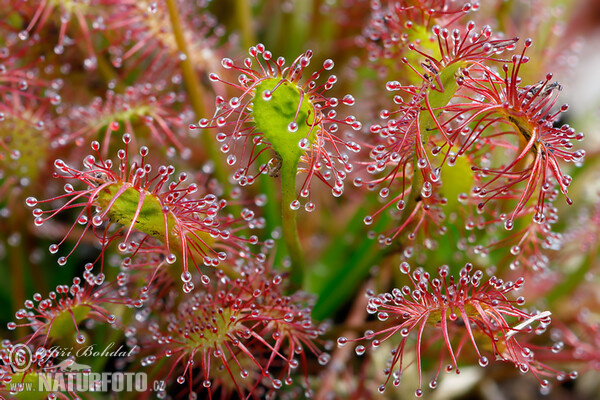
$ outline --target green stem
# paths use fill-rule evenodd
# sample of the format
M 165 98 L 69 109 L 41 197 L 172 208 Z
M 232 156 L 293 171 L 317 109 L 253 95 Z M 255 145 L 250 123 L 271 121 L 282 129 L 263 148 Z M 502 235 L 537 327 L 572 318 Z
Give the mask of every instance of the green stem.
M 260 193 L 266 195 L 267 201 L 263 208 L 263 212 L 262 213 L 266 221 L 265 230 L 269 235 L 273 232 L 275 228 L 279 226 L 280 220 L 280 211 L 277 206 L 277 202 L 272 200 L 277 198 L 277 189 L 275 186 L 275 179 L 270 177 L 264 176 L 259 180 L 260 188 Z M 265 151 L 258 157 L 259 165 L 266 164 L 270 161 L 269 152 Z M 278 251 L 279 255 L 282 252 Z
M 297 228 L 296 211 L 291 209 L 290 204 L 297 199 L 296 192 L 296 184 L 297 162 L 292 162 L 283 158 L 281 170 L 281 205 L 283 232 L 284 239 L 291 259 L 291 282 L 293 287 L 301 287 L 303 282 L 303 277 L 304 259 Z
M 245 48 L 247 49 L 257 43 L 252 27 L 252 12 L 250 2 L 246 0 L 236 0 L 235 9 L 236 7 L 236 18 L 242 34 L 242 41 Z
M 405 208 L 402 216 L 399 222 L 399 226 L 405 223 L 414 208 L 421 199 L 421 191 L 423 187 L 424 181 L 423 176 L 421 171 L 418 167 L 416 157 L 413 161 L 413 173 L 411 189 L 408 197 L 405 202 Z
M 321 39 L 320 35 L 322 30 L 323 22 L 323 17 L 320 10 L 323 5 L 323 0 L 313 0 L 311 14 L 310 24 L 311 28 L 310 29 L 310 33 L 311 39 Z
M 291 56 L 287 53 L 292 53 L 292 49 L 288 49 L 292 30 L 294 22 L 293 18 L 292 13 L 286 12 L 281 12 L 280 17 L 280 25 L 279 34 L 276 38 L 276 48 L 279 54 L 284 54 L 286 58 Z
M 176 0 L 166 0 L 170 20 L 174 37 L 177 44 L 178 51 L 184 56 L 180 63 L 184 85 L 191 105 L 197 119 L 207 115 L 203 93 L 205 90 L 202 86 L 197 74 L 193 66 L 185 38 L 179 13 L 176 2 Z M 209 135 L 202 134 L 204 151 L 206 151 L 208 158 L 214 161 L 215 175 L 223 184 L 227 184 L 228 180 L 228 175 L 221 161 L 223 159 L 218 155 L 218 151 L 214 142 Z
M 166 0 L 168 11 L 173 33 L 177 46 L 179 52 L 184 55 L 184 59 L 180 61 L 184 83 L 189 96 L 190 102 L 194 111 L 199 116 L 206 115 L 205 108 L 204 99 L 202 95 L 202 88 L 200 82 L 192 65 L 183 31 L 181 21 L 177 7 L 176 0 Z

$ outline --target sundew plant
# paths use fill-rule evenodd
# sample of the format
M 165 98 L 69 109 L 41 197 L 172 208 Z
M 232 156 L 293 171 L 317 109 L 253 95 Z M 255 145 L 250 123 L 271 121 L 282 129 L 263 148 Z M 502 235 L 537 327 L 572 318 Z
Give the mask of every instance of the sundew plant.
M 600 387 L 600 185 L 600 106 L 595 2 L 583 0 L 91 0 L 0 0 L 0 399 L 410 399 L 416 397 L 443 399 L 596 398 Z

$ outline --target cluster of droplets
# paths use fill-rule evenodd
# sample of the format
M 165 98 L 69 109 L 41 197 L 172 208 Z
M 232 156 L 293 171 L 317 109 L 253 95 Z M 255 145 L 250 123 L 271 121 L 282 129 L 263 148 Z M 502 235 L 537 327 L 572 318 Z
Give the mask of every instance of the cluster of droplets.
M 405 55 L 408 44 L 415 41 L 423 41 L 427 39 L 426 33 L 434 24 L 449 25 L 469 13 L 479 9 L 479 4 L 467 2 L 462 3 L 443 1 L 434 8 L 429 4 L 419 3 L 409 6 L 396 2 L 386 2 L 382 4 L 381 0 L 370 1 L 371 11 L 370 18 L 358 40 L 358 44 L 367 48 L 369 62 L 376 62 L 382 59 L 392 59 L 399 60 Z
M 64 335 L 71 332 L 76 343 L 81 345 L 86 342 L 86 336 L 79 327 L 84 319 L 92 319 L 115 327 L 119 326 L 119 322 L 114 312 L 118 304 L 125 305 L 129 304 L 129 300 L 117 291 L 120 285 L 96 283 L 97 279 L 89 279 L 84 282 L 76 276 L 71 285 L 59 285 L 44 298 L 41 294 L 35 293 L 32 298 L 24 302 L 24 307 L 16 311 L 15 316 L 17 322 L 12 321 L 7 324 L 8 330 L 14 330 L 20 327 L 26 327 L 34 332 L 22 339 L 25 345 L 49 346 L 54 340 L 62 339 Z
M 367 330 L 361 338 L 351 339 L 344 337 L 338 338 L 338 346 L 344 346 L 351 342 L 358 342 L 355 351 L 358 356 L 363 355 L 369 346 L 374 349 L 380 346 L 384 341 L 399 338 L 400 342 L 391 353 L 391 358 L 384 372 L 387 377 L 385 383 L 379 388 L 382 393 L 389 380 L 398 387 L 405 365 L 404 355 L 408 338 L 413 332 L 417 337 L 417 365 L 419 376 L 419 385 L 416 395 L 421 398 L 423 392 L 421 386 L 421 365 L 422 343 L 442 340 L 452 361 L 443 370 L 459 373 L 457 358 L 452 342 L 472 342 L 480 366 L 485 367 L 494 359 L 512 362 L 524 372 L 532 371 L 536 377 L 540 374 L 553 374 L 558 376 L 559 372 L 537 362 L 531 349 L 518 343 L 514 336 L 519 333 L 543 334 L 550 322 L 550 312 L 540 312 L 529 313 L 519 308 L 525 304 L 525 298 L 520 296 L 513 300 L 508 297 L 509 293 L 517 291 L 523 287 L 524 279 L 519 277 L 516 281 L 505 281 L 494 276 L 484 282 L 482 270 L 473 270 L 472 264 L 467 264 L 461 269 L 457 279 L 450 275 L 450 268 L 446 265 L 439 267 L 437 277 L 432 277 L 420 267 L 412 271 L 408 262 L 402 262 L 399 267 L 400 272 L 408 277 L 412 284 L 376 296 L 370 291 L 366 312 L 375 316 L 382 325 L 378 330 Z M 480 352 L 480 348 L 475 339 L 481 335 L 489 337 L 493 354 L 492 358 Z M 429 387 L 435 388 L 444 358 L 441 357 L 439 370 Z M 519 325 L 511 326 L 510 320 L 520 321 Z M 536 329 L 530 327 L 536 320 L 540 325 Z
M 55 160 L 56 178 L 79 181 L 87 185 L 83 190 L 76 190 L 71 183 L 64 184 L 65 195 L 41 201 L 31 197 L 26 200 L 26 206 L 33 207 L 60 199 L 64 204 L 59 208 L 45 211 L 38 207 L 33 210 L 35 226 L 40 226 L 60 212 L 72 208 L 82 208 L 73 226 L 61 242 L 50 245 L 49 251 L 56 254 L 76 225 L 84 225 L 84 230 L 78 242 L 68 255 L 59 257 L 58 264 L 64 266 L 87 230 L 92 230 L 99 240 L 104 252 L 110 243 L 119 239 L 118 250 L 132 259 L 136 254 L 152 252 L 163 254 L 165 264 L 174 264 L 180 255 L 184 273 L 182 277 L 184 292 L 191 292 L 193 288 L 188 266 L 193 264 L 198 269 L 200 261 L 205 266 L 216 267 L 228 258 L 228 252 L 243 257 L 253 257 L 264 262 L 267 257 L 263 254 L 254 254 L 248 246 L 258 244 L 258 238 L 254 235 L 247 238 L 236 236 L 235 231 L 244 227 L 262 228 L 264 220 L 247 207 L 243 209 L 239 218 L 219 217 L 228 202 L 211 194 L 200 196 L 195 195 L 199 188 L 195 183 L 183 186 L 189 175 L 184 172 L 173 178 L 176 169 L 172 166 L 160 166 L 154 174 L 152 165 L 144 162 L 150 150 L 143 145 L 139 151 L 140 160 L 130 162 L 128 146 L 132 139 L 131 135 L 125 134 L 122 139 L 127 146 L 117 152 L 118 159 L 116 171 L 112 160 L 104 160 L 100 154 L 100 144 L 95 141 L 90 145 L 96 154 L 84 157 L 84 170 L 72 168 L 61 160 Z M 116 232 L 107 231 L 114 221 L 125 225 Z M 208 284 L 210 278 L 200 272 L 203 284 Z M 127 200 L 131 193 L 136 197 L 133 201 Z M 84 203 L 74 203 L 79 199 L 85 199 Z
M 508 63 L 502 65 L 502 73 L 487 67 L 463 72 L 460 81 L 462 98 L 471 100 L 460 105 L 447 106 L 448 119 L 459 123 L 446 133 L 449 139 L 457 144 L 456 154 L 460 156 L 471 153 L 480 154 L 482 150 L 475 143 L 484 143 L 490 152 L 484 157 L 473 157 L 474 164 L 472 168 L 476 182 L 472 190 L 472 196 L 479 199 L 478 208 L 483 209 L 490 200 L 516 199 L 516 206 L 505 223 L 506 230 L 512 229 L 515 219 L 532 199 L 538 200 L 534 215 L 534 222 L 539 222 L 545 203 L 556 184 L 565 196 L 572 179 L 569 175 L 563 173 L 559 162 L 571 162 L 580 166 L 585 155 L 585 150 L 574 150 L 573 140 L 580 141 L 584 136 L 568 125 L 559 126 L 560 115 L 568 110 L 567 104 L 555 108 L 561 85 L 551 81 L 553 76 L 550 72 L 543 80 L 534 85 L 523 85 L 519 74 L 520 68 L 530 60 L 524 53 L 532 44 L 531 39 L 526 39 L 522 53 L 513 55 Z M 506 149 L 506 139 L 513 135 L 520 144 L 510 146 L 512 159 L 497 167 L 491 166 L 490 158 L 495 148 Z M 499 135 L 495 126 L 503 123 L 510 128 Z M 526 159 L 530 154 L 534 155 L 533 160 Z M 443 120 L 441 126 L 449 126 Z M 568 204 L 572 203 L 571 199 L 566 197 Z
M 191 119 L 190 110 L 174 111 L 182 97 L 175 92 L 165 90 L 165 82 L 161 82 L 152 84 L 148 83 L 126 87 L 123 93 L 118 93 L 113 90 L 108 90 L 103 98 L 97 97 L 89 105 L 73 107 L 70 113 L 60 120 L 61 125 L 69 125 L 69 131 L 58 138 L 62 143 L 74 142 L 78 145 L 83 145 L 86 139 L 96 137 L 99 133 L 103 133 L 103 157 L 107 156 L 112 135 L 127 132 L 135 136 L 135 132 L 147 130 L 159 145 L 166 150 L 167 156 L 172 158 L 177 155 L 185 160 L 189 159 L 193 153 L 186 141 L 187 131 L 184 121 Z
M 152 368 L 169 368 L 169 374 L 177 373 L 176 382 L 188 386 L 189 391 L 213 391 L 219 388 L 245 396 L 255 391 L 260 384 L 268 383 L 269 391 L 292 385 L 294 376 L 309 356 L 314 356 L 322 366 L 328 363 L 329 355 L 320 349 L 318 338 L 323 332 L 323 328 L 315 326 L 310 316 L 312 309 L 305 307 L 302 295 L 283 296 L 280 289 L 285 277 L 268 272 L 262 267 L 241 265 L 241 278 L 230 279 L 221 271 L 217 271 L 216 285 L 205 287 L 183 303 L 171 314 L 164 316 L 165 320 L 152 322 L 149 326 L 147 344 L 144 333 L 139 331 L 140 345 L 150 353 L 142 359 L 142 366 Z M 175 365 L 160 366 L 159 361 L 165 359 L 174 360 Z M 305 384 L 308 389 L 308 377 L 304 375 Z M 226 373 L 215 374 L 215 369 Z M 202 373 L 202 378 L 196 377 L 196 373 Z
M 169 24 L 165 25 L 164 21 L 169 19 L 169 7 L 165 1 L 143 1 L 127 0 L 111 5 L 111 16 L 104 21 L 104 30 L 119 36 L 121 40 L 115 42 L 110 51 L 112 64 L 115 68 L 128 71 L 144 67 L 141 80 L 162 78 L 172 80 L 174 84 L 182 81 L 180 62 L 189 61 L 197 72 L 205 72 L 215 67 L 220 45 L 225 30 L 208 10 L 208 2 L 179 3 L 178 8 L 181 15 L 180 21 L 185 51 L 177 41 L 176 34 Z M 123 38 L 123 26 L 127 27 L 126 34 Z
M 261 43 L 248 49 L 250 57 L 243 60 L 243 66 L 238 66 L 233 60 L 226 58 L 222 60 L 223 69 L 240 72 L 237 82 L 231 82 L 212 72 L 209 77 L 213 82 L 218 82 L 239 89 L 242 94 L 227 101 L 218 95 L 215 102 L 216 110 L 212 119 L 204 118 L 200 119 L 197 125 L 191 125 L 192 130 L 209 128 L 218 130 L 216 137 L 229 165 L 234 166 L 241 162 L 245 164 L 234 173 L 234 178 L 242 187 L 256 182 L 256 176 L 250 173 L 250 165 L 257 161 L 263 152 L 270 147 L 277 153 L 278 149 L 266 139 L 264 132 L 259 132 L 255 123 L 255 111 L 251 105 L 257 95 L 266 102 L 272 101 L 274 93 L 285 85 L 291 85 L 300 95 L 300 104 L 291 104 L 285 113 L 291 115 L 292 120 L 286 123 L 286 130 L 296 141 L 301 154 L 298 172 L 308 174 L 301 188 L 300 196 L 310 198 L 304 209 L 310 212 L 316 207 L 310 200 L 311 184 L 312 177 L 316 176 L 330 187 L 334 196 L 342 196 L 346 175 L 353 170 L 350 154 L 345 152 L 356 153 L 360 151 L 360 146 L 352 137 L 351 131 L 341 131 L 345 125 L 355 131 L 362 130 L 362 125 L 353 115 L 340 119 L 335 108 L 340 104 L 351 106 L 355 104 L 353 95 L 346 95 L 341 99 L 325 96 L 325 92 L 331 89 L 337 81 L 336 75 L 330 75 L 323 84 L 316 83 L 323 72 L 331 70 L 335 63 L 329 59 L 324 61 L 321 69 L 315 72 L 301 84 L 303 74 L 310 64 L 313 53 L 309 50 L 295 59 L 289 67 L 285 67 L 285 60 L 282 56 L 274 60 L 272 54 Z M 316 115 L 310 116 L 310 137 L 300 137 L 296 135 L 301 121 L 297 120 L 304 98 L 308 98 L 311 110 Z M 269 163 L 260 165 L 258 174 L 279 175 L 282 160 L 280 151 Z M 258 89 L 263 82 L 276 81 L 273 88 L 258 93 Z M 291 206 L 295 210 L 301 206 L 298 198 Z M 295 160 L 283 160 L 283 162 L 295 162 Z
M 68 5 L 59 3 L 37 2 L 19 7 L 20 14 L 25 20 L 26 24 L 25 28 L 18 32 L 16 38 L 30 46 L 42 42 L 47 45 L 49 40 L 56 40 L 50 50 L 54 55 L 64 59 L 74 44 L 79 43 L 86 54 L 82 64 L 87 72 L 95 71 L 98 65 L 98 61 L 93 42 L 100 37 L 93 37 L 106 29 L 104 21 L 111 6 L 115 6 L 115 2 L 108 0 L 101 0 L 93 7 L 89 7 L 89 4 L 76 2 Z M 70 70 L 70 65 L 66 62 L 62 69 L 66 71 Z M 77 39 L 69 36 L 69 32 L 76 33 Z M 53 32 L 52 39 L 49 38 L 49 32 Z
M 470 218 L 465 227 L 468 230 L 486 230 L 492 233 L 497 231 L 496 225 L 500 225 L 509 231 L 501 238 L 491 238 L 486 246 L 479 244 L 473 248 L 474 253 L 486 258 L 492 251 L 508 250 L 506 257 L 510 259 L 509 268 L 513 270 L 523 270 L 535 272 L 548 272 L 550 265 L 550 256 L 560 251 L 566 243 L 562 233 L 553 230 L 553 226 L 558 222 L 558 209 L 553 205 L 553 201 L 559 196 L 558 188 L 547 192 L 543 208 L 540 212 L 537 205 L 532 205 L 523 209 L 516 217 L 517 226 L 507 213 L 500 213 L 490 219 L 489 223 L 481 214 L 477 219 L 477 224 Z M 526 222 L 533 213 L 533 223 Z

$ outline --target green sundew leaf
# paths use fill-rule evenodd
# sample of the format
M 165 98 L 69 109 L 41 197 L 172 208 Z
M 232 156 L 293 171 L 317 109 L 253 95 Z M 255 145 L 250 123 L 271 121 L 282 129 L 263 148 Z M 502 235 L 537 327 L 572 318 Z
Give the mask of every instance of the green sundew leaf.
M 436 85 L 436 89 L 430 89 L 427 95 L 427 99 L 432 110 L 435 114 L 437 108 L 445 107 L 454 96 L 459 87 L 456 80 L 456 76 L 461 68 L 465 66 L 467 62 L 455 62 L 450 64 L 440 71 L 440 73 L 432 78 Z M 428 110 L 423 110 L 419 116 L 419 123 L 424 143 L 427 143 L 430 131 L 438 129 L 432 115 Z M 441 82 L 441 88 L 438 83 Z
M 471 170 L 471 165 L 466 157 L 457 157 L 456 162 L 454 166 L 445 166 L 441 168 L 441 174 L 442 186 L 441 190 L 443 195 L 447 198 L 447 203 L 444 208 L 445 213 L 448 215 L 453 212 L 456 212 L 459 206 L 458 195 L 462 193 L 469 193 L 474 185 L 474 178 L 473 173 Z
M 230 341 L 229 332 L 235 332 L 239 329 L 245 328 L 241 322 L 238 321 L 243 320 L 239 314 L 239 311 L 235 311 L 230 308 L 225 308 L 220 315 L 221 317 L 214 320 L 214 328 L 210 330 L 195 332 L 190 332 L 184 344 L 190 348 L 199 349 L 207 349 L 219 347 L 225 342 Z
M 165 227 L 164 216 L 161 204 L 155 196 L 148 193 L 144 198 L 144 202 L 134 226 L 138 230 L 148 234 L 160 240 L 164 240 L 165 236 Z M 125 190 L 114 203 L 108 212 L 108 217 L 112 220 L 126 226 L 130 225 L 138 207 L 140 196 L 139 190 L 131 187 Z M 104 209 L 108 205 L 120 188 L 120 184 L 115 184 L 109 186 L 98 194 L 98 203 Z M 175 224 L 171 216 L 168 221 L 169 229 Z
M 67 310 L 62 311 L 55 319 L 49 332 L 48 336 L 53 339 L 68 338 L 74 337 L 76 330 L 75 324 L 79 325 L 84 319 L 86 319 L 91 309 L 85 304 L 75 305 L 71 310 L 72 314 Z
M 431 31 L 425 25 L 413 25 L 410 29 L 406 29 L 405 32 L 408 36 L 406 41 L 401 41 L 399 45 L 403 47 L 402 55 L 407 59 L 407 65 L 418 66 L 423 62 L 423 56 L 419 52 L 408 50 L 407 43 L 419 43 L 418 47 L 422 52 L 427 54 L 438 61 L 441 57 L 441 55 L 437 39 L 432 39 Z M 411 71 L 406 78 L 409 79 L 411 84 L 419 84 L 421 77 Z M 390 63 L 390 67 L 392 67 L 391 62 L 397 62 L 394 60 L 383 59 L 383 63 Z
M 55 385 L 51 374 L 38 374 L 37 372 L 29 373 L 23 376 L 23 372 L 17 372 L 11 376 L 11 381 L 5 386 L 11 387 L 14 385 L 21 385 L 22 383 L 23 390 L 17 393 L 12 395 L 15 400 L 40 400 L 47 399 L 50 392 L 42 389 L 52 389 Z
M 315 141 L 317 128 L 308 125 L 314 121 L 315 110 L 311 104 L 307 95 L 302 96 L 302 90 L 291 82 L 277 78 L 264 79 L 264 81 L 257 85 L 252 114 L 257 127 L 271 145 L 275 152 L 279 154 L 283 160 L 296 164 L 304 151 L 299 146 L 300 140 L 306 138 L 311 145 Z M 296 121 L 298 129 L 293 133 L 288 129 L 289 123 Z M 262 93 L 266 91 L 272 92 L 272 97 L 268 100 L 264 99 Z
M 134 228 L 155 238 L 164 243 L 168 234 L 170 246 L 173 250 L 182 251 L 183 245 L 180 235 L 185 234 L 188 241 L 195 244 L 190 247 L 198 250 L 207 250 L 215 241 L 208 233 L 200 230 L 182 233 L 177 227 L 176 218 L 171 213 L 167 213 L 167 223 L 165 232 L 165 215 L 162 209 L 162 204 L 156 195 L 147 192 L 139 214 L 134 224 Z M 108 218 L 125 226 L 130 226 L 139 204 L 142 189 L 137 189 L 130 187 L 123 192 L 113 204 L 107 214 Z M 106 208 L 118 191 L 122 184 L 115 183 L 109 186 L 99 193 L 97 201 L 101 208 Z
M 428 95 L 429 101 L 433 109 L 434 108 L 441 107 L 447 104 L 455 94 L 459 87 L 456 78 L 460 69 L 466 67 L 466 62 L 455 62 L 450 64 L 440 71 L 439 78 L 443 85 L 443 91 L 435 90 L 430 91 Z

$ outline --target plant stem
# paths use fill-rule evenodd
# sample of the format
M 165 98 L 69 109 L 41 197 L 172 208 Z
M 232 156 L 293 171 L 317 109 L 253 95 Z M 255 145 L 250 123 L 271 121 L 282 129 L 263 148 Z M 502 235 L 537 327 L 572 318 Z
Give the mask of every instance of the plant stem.
M 184 56 L 180 63 L 184 85 L 191 105 L 197 119 L 207 115 L 206 106 L 203 95 L 204 89 L 193 66 L 185 38 L 177 5 L 175 0 L 166 0 L 170 20 L 174 37 L 177 44 L 178 51 Z M 203 141 L 203 148 L 207 154 L 207 158 L 213 160 L 215 173 L 220 182 L 227 184 L 228 180 L 228 175 L 219 156 L 218 151 L 213 141 L 209 135 L 201 134 Z
M 236 19 L 241 31 L 243 44 L 246 49 L 256 44 L 256 39 L 252 27 L 252 13 L 251 9 L 250 2 L 246 0 L 236 0 L 235 6 L 236 10 Z
M 321 13 L 321 8 L 323 5 L 323 0 L 313 0 L 311 12 L 310 29 L 309 33 L 311 37 L 311 39 L 322 40 L 321 34 L 323 26 L 323 21 L 324 19 Z
M 296 217 L 296 211 L 291 209 L 290 205 L 296 198 L 296 181 L 297 163 L 283 158 L 281 170 L 281 206 L 283 235 L 291 260 L 291 274 L 290 278 L 291 282 L 294 287 L 301 287 L 303 282 L 303 273 L 304 263 L 303 254 L 298 233 Z
M 264 176 L 259 180 L 260 188 L 260 193 L 266 195 L 267 201 L 263 208 L 263 215 L 266 221 L 265 230 L 270 235 L 278 225 L 279 227 L 280 219 L 280 212 L 275 201 L 269 201 L 269 199 L 276 199 L 277 195 L 277 190 L 275 186 L 275 179 L 270 177 Z M 259 165 L 268 163 L 270 159 L 268 155 L 269 152 L 265 151 L 258 157 Z M 281 251 L 277 251 L 277 255 L 281 255 Z
M 189 96 L 189 99 L 193 109 L 197 116 L 206 115 L 206 108 L 202 94 L 202 90 L 200 82 L 192 65 L 183 31 L 181 21 L 177 7 L 176 0 L 166 0 L 170 20 L 174 37 L 177 44 L 178 51 L 185 57 L 180 62 L 184 83 Z

